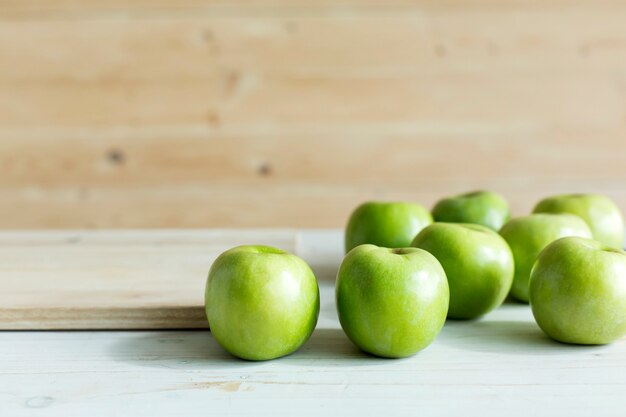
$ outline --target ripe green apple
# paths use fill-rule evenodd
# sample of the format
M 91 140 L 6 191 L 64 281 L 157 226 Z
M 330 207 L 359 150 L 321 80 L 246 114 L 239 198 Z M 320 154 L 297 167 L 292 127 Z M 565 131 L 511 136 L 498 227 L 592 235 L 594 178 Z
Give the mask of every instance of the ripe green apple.
M 618 248 L 622 248 L 624 243 L 624 221 L 621 212 L 615 203 L 609 198 L 603 195 L 591 194 L 567 194 L 550 197 L 542 200 L 535 206 L 533 213 L 568 213 L 576 215 L 582 218 L 588 225 L 595 239 L 610 246 Z
M 293 352 L 308 340 L 314 329 L 318 318 L 320 301 L 317 281 L 310 267 L 299 257 L 269 246 L 239 246 L 226 251 L 217 258 L 211 267 L 206 284 L 205 299 L 205 307 L 208 321 L 213 335 L 219 344 L 230 353 L 241 358 L 251 360 L 267 360 L 283 356 Z
M 412 242 L 412 246 L 426 250 L 438 259 L 446 273 L 450 292 L 449 318 L 460 319 L 472 319 L 483 315 L 497 307 L 503 302 L 510 290 L 513 281 L 514 269 L 513 255 L 506 241 L 494 231 L 484 226 L 473 224 L 451 223 L 434 223 L 421 231 Z
M 508 203 L 501 195 L 487 191 L 476 191 L 442 199 L 436 203 L 432 211 L 433 219 L 438 222 L 469 223 L 479 224 L 490 228 L 497 231 L 510 217 L 510 211 Z
M 555 241 L 546 247 L 539 256 L 532 270 L 530 280 L 530 303 L 534 317 L 541 328 L 548 336 L 560 342 L 578 344 L 604 344 L 612 342 L 626 335 L 626 252 L 594 240 L 577 237 L 566 237 Z
M 398 358 L 412 355 L 429 345 L 443 328 L 448 308 L 449 292 L 445 274 L 439 262 L 428 252 L 414 248 L 391 249 L 365 244 L 352 249 L 345 257 L 338 272 L 336 284 L 336 297 L 337 309 L 341 325 L 348 337 L 363 351 L 383 357 Z
M 366 202 L 355 209 L 351 215 L 345 233 L 345 252 L 361 244 L 372 244 L 385 247 L 394 248 L 406 247 L 421 229 L 433 222 L 432 217 L 426 208 L 418 204 L 405 202 Z
M 530 272 L 535 261 L 540 252 L 550 243 L 560 238 L 568 236 L 577 236 L 591 239 L 592 235 L 586 223 L 579 217 L 569 214 L 553 214 L 541 213 L 512 219 L 503 226 L 499 233 L 508 243 L 514 256 L 515 272 L 513 283 L 510 294 L 519 301 L 528 302 L 529 298 L 529 282 Z

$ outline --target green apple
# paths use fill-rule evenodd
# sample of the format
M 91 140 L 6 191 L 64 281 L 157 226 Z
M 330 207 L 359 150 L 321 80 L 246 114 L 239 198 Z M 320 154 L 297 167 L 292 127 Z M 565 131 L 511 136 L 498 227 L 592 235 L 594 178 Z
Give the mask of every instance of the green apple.
M 514 267 L 513 255 L 506 241 L 494 231 L 484 226 L 473 224 L 451 223 L 434 223 L 421 231 L 412 242 L 412 246 L 426 250 L 438 259 L 446 273 L 450 292 L 449 318 L 460 319 L 472 319 L 483 315 L 499 306 L 509 293 L 513 281 Z
M 440 332 L 444 324 L 448 308 L 449 292 L 445 274 L 439 262 L 428 252 L 414 248 L 404 248 L 392 249 L 366 244 L 352 249 L 345 257 L 339 269 L 336 284 L 336 302 L 340 323 L 348 337 L 363 351 L 383 357 L 398 358 L 412 355 L 429 345 Z
M 612 342 L 626 335 L 626 252 L 594 240 L 576 237 L 566 237 L 555 241 L 546 247 L 539 256 L 532 270 L 530 280 L 530 303 L 534 317 L 541 328 L 548 336 L 560 342 L 578 344 L 604 344 Z
M 585 222 L 579 217 L 569 214 L 549 214 L 534 214 L 513 219 L 506 223 L 500 231 L 500 235 L 507 241 L 513 254 L 515 267 L 515 274 L 510 294 L 519 301 L 528 302 L 529 298 L 529 282 L 530 272 L 535 261 L 540 252 L 550 243 L 562 237 L 573 236 L 588 238 L 592 237 L 591 231 Z
M 622 248 L 624 243 L 624 221 L 621 212 L 615 203 L 609 198 L 603 195 L 591 194 L 567 194 L 550 197 L 542 200 L 535 206 L 533 213 L 568 213 L 576 215 L 582 218 L 588 225 L 593 235 L 594 239 L 613 247 Z
M 319 312 L 319 290 L 316 278 L 308 265 L 299 257 L 269 246 L 239 246 L 226 251 L 217 258 L 211 267 L 206 284 L 205 299 L 205 306 L 207 317 L 213 336 L 222 347 L 235 356 L 250 360 L 267 360 L 283 356 L 293 352 L 308 340 L 316 325 Z
M 418 204 L 403 202 L 366 202 L 355 209 L 351 215 L 345 233 L 345 252 L 361 244 L 372 244 L 385 247 L 394 248 L 406 247 L 421 229 L 433 222 L 432 217 L 426 208 Z
M 442 199 L 433 208 L 432 213 L 434 220 L 438 222 L 469 223 L 479 224 L 490 228 L 497 231 L 510 217 L 510 211 L 508 203 L 501 195 L 487 191 L 475 191 L 472 192 Z

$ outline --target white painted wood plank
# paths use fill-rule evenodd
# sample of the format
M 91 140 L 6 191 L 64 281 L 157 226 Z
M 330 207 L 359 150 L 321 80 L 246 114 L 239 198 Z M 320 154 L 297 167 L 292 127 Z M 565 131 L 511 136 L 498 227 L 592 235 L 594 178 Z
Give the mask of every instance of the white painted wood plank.
M 282 359 L 259 363 L 236 360 L 220 349 L 208 331 L 0 332 L 0 415 L 14 417 L 43 415 L 68 417 L 163 416 L 251 415 L 268 416 L 373 415 L 396 416 L 416 415 L 433 416 L 594 416 L 623 417 L 626 409 L 626 340 L 608 346 L 586 347 L 558 344 L 547 339 L 535 324 L 528 306 L 508 303 L 479 321 L 448 322 L 435 342 L 416 356 L 401 360 L 380 359 L 360 353 L 340 330 L 334 307 L 333 274 L 341 254 L 341 236 L 339 231 L 303 232 L 298 243 L 298 252 L 314 266 L 320 280 L 322 308 L 319 325 L 309 342 L 299 351 Z

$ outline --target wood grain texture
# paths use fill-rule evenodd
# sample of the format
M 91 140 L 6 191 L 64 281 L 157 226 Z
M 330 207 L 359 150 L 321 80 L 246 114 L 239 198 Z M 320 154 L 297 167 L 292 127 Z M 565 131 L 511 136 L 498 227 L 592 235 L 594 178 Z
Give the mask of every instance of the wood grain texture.
M 132 141 L 71 139 L 67 148 L 59 148 L 55 140 L 24 140 L 4 144 L 5 156 L 0 159 L 7 172 L 0 180 L 0 218 L 5 228 L 65 227 L 69 224 L 81 228 L 177 226 L 182 227 L 223 227 L 227 225 L 246 227 L 342 227 L 353 208 L 364 199 L 417 200 L 429 206 L 443 195 L 480 187 L 502 192 L 510 200 L 516 214 L 528 212 L 540 197 L 561 192 L 595 191 L 607 193 L 623 207 L 626 201 L 625 176 L 621 141 L 611 136 L 596 136 L 594 141 L 579 133 L 526 140 L 514 134 L 485 134 L 480 145 L 462 135 L 442 133 L 433 136 L 422 134 L 420 141 L 410 137 L 347 136 L 341 140 L 321 139 L 309 134 L 311 140 L 295 141 L 286 138 L 264 137 L 249 138 L 234 136 L 221 139 L 190 138 L 176 140 L 137 139 Z
M 209 268 L 215 258 L 226 249 L 243 244 L 267 244 L 292 252 L 296 252 L 296 232 L 285 230 L 258 231 L 248 230 L 230 231 L 150 231 L 64 232 L 0 233 L 0 329 L 105 329 L 200 328 L 208 326 L 203 306 L 204 287 Z
M 0 228 L 189 227 L 339 227 L 355 205 L 366 199 L 409 199 L 431 206 L 439 197 L 476 188 L 495 189 L 510 199 L 515 214 L 524 214 L 543 195 L 562 192 L 599 192 L 609 194 L 626 212 L 626 139 L 626 3 L 614 0 L 535 2 L 512 0 L 389 1 L 360 0 L 324 1 L 245 0 L 233 2 L 213 0 L 157 1 L 0 1 L 0 55 L 8 65 L 0 65 Z

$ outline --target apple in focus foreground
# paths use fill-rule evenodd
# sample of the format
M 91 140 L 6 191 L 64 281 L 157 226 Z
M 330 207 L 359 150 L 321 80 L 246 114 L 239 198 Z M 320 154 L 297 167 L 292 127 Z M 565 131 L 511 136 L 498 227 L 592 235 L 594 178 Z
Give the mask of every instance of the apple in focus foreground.
M 494 231 L 484 226 L 473 224 L 449 223 L 434 223 L 421 231 L 415 238 L 411 245 L 428 251 L 439 260 L 447 277 L 450 293 L 450 301 L 448 317 L 456 319 L 472 319 L 483 315 L 502 304 L 509 292 L 513 281 L 514 269 L 513 255 L 506 241 Z
M 226 251 L 217 258 L 211 267 L 206 284 L 205 299 L 205 308 L 211 332 L 219 344 L 230 353 L 241 358 L 251 360 L 268 360 L 292 353 L 308 340 L 314 329 L 318 318 L 320 302 L 317 280 L 309 266 L 299 257 L 269 246 L 239 246 Z
M 487 191 L 476 191 L 442 199 L 436 203 L 432 210 L 432 214 L 435 221 L 440 222 L 467 223 L 481 224 L 496 231 L 510 218 L 510 211 L 508 203 L 501 195 Z
M 412 355 L 429 345 L 440 332 L 444 324 L 448 308 L 449 292 L 445 274 L 439 262 L 429 253 L 420 249 L 412 248 L 389 249 L 366 244 L 352 249 L 345 257 L 338 272 L 336 284 L 336 302 L 340 323 L 349 339 L 365 352 L 384 357 L 398 358 Z
M 617 205 L 609 198 L 603 195 L 591 194 L 565 194 L 551 197 L 541 200 L 534 208 L 533 213 L 568 213 L 576 215 L 582 218 L 588 225 L 595 239 L 610 246 L 617 248 L 623 248 L 624 242 L 624 221 L 621 213 Z
M 606 245 L 594 240 L 575 237 L 565 237 L 553 242 L 542 251 L 532 270 L 530 280 L 530 303 L 534 317 L 542 330 L 550 337 L 560 342 L 578 344 L 608 344 L 626 335 L 626 252 Z
M 433 221 L 430 212 L 424 207 L 418 204 L 403 202 L 372 202 L 364 203 L 355 209 L 351 215 L 345 233 L 345 249 L 346 253 L 360 244 L 371 244 L 391 248 L 407 247 L 418 232 Z
M 579 217 L 568 214 L 543 214 L 530 215 L 512 219 L 503 226 L 499 233 L 506 240 L 510 247 L 514 257 L 515 271 L 511 294 L 515 299 L 525 302 L 529 301 L 529 281 L 530 273 L 538 255 L 548 244 L 562 237 L 573 236 L 588 238 L 592 237 L 591 231 L 585 222 Z

